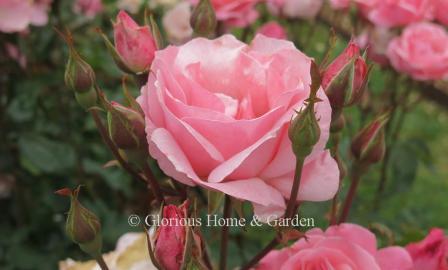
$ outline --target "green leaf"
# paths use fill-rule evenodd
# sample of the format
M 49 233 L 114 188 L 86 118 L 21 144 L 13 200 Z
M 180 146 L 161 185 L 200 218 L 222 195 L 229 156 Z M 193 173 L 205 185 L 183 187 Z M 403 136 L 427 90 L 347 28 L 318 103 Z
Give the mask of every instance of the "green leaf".
M 390 162 L 392 186 L 390 192 L 392 194 L 398 191 L 406 191 L 410 189 L 415 179 L 417 174 L 417 170 L 419 162 L 419 158 L 412 147 L 412 143 L 403 143 L 399 144 L 392 150 Z
M 100 176 L 104 179 L 108 186 L 115 190 L 119 190 L 127 194 L 131 192 L 130 188 L 131 180 L 121 169 L 117 168 L 104 168 L 103 164 L 99 162 L 89 159 L 83 159 L 83 166 L 85 171 L 90 174 L 96 174 Z
M 75 151 L 70 145 L 60 142 L 48 139 L 42 136 L 28 134 L 30 135 L 24 135 L 20 137 L 18 142 L 20 155 L 20 163 L 31 172 L 35 174 L 46 173 L 63 173 L 75 166 Z

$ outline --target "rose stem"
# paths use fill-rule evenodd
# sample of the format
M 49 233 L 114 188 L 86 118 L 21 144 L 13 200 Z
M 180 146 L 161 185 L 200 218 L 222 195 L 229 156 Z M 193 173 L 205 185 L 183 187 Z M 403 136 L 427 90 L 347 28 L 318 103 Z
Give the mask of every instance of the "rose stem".
M 338 196 L 340 192 L 343 179 L 344 178 L 340 169 L 339 182 L 338 190 L 337 192 L 332 200 L 330 219 L 330 225 L 335 225 L 337 222 L 337 217 L 338 208 L 337 210 L 338 200 Z M 339 150 L 340 138 L 340 134 L 339 132 L 337 133 L 332 133 L 332 137 L 334 141 L 334 144 L 332 149 L 332 154 L 334 158 L 339 159 Z M 338 164 L 339 166 L 339 161 Z
M 296 202 L 297 202 L 297 198 L 300 185 L 301 176 L 302 174 L 302 170 L 305 158 L 306 157 L 297 157 L 295 173 L 293 185 L 291 190 L 290 197 L 285 213 L 285 218 L 290 218 L 294 215 Z
M 145 163 L 145 164 L 143 167 L 143 171 L 147 180 L 148 180 L 148 184 L 152 191 L 158 203 L 158 204 L 162 204 L 164 202 L 164 198 L 163 193 L 152 171 L 147 163 Z
M 247 270 L 251 268 L 255 265 L 266 255 L 272 250 L 279 244 L 279 242 L 277 238 L 273 238 L 270 243 L 254 257 L 245 265 L 240 269 L 243 270 Z
M 102 270 L 109 270 L 109 269 L 102 256 L 101 254 L 100 256 L 96 258 L 96 260 Z
M 390 139 L 386 139 L 386 142 L 390 142 L 389 143 L 386 148 L 385 156 L 381 165 L 380 181 L 379 181 L 374 201 L 374 210 L 378 210 L 380 207 L 380 198 L 385 188 L 387 180 L 387 173 L 390 161 L 391 151 L 394 147 L 398 139 L 406 114 L 406 109 L 409 95 L 411 92 L 413 84 L 411 86 L 407 87 L 405 93 L 401 97 L 397 97 L 395 93 L 391 99 L 391 115 L 389 120 L 386 126 L 386 136 L 390 134 Z M 394 131 L 392 131 L 392 123 L 397 113 L 397 109 L 401 104 L 402 110 L 396 122 L 397 123 Z M 398 101 L 402 101 L 402 104 L 399 103 Z M 397 82 L 393 85 L 396 86 Z M 409 81 L 406 82 L 409 84 Z
M 117 160 L 122 167 L 133 177 L 140 180 L 141 181 L 146 182 L 146 180 L 142 177 L 130 167 L 128 163 L 122 158 L 115 145 L 109 137 L 105 128 L 97 112 L 93 108 L 90 112 L 94 120 L 98 130 L 104 142 L 108 147 L 111 151 L 113 155 Z
M 353 169 L 352 168 L 351 184 L 348 193 L 346 197 L 341 215 L 339 219 L 339 224 L 345 222 L 347 219 L 355 196 L 357 191 L 360 178 L 363 172 L 365 167 L 358 163 L 355 163 Z
M 285 218 L 291 218 L 297 210 L 296 204 L 300 183 L 305 157 L 297 157 L 296 163 L 296 167 L 293 185 L 291 191 L 290 199 L 289 199 L 286 211 L 285 212 Z M 245 265 L 240 270 L 246 270 L 251 268 L 255 265 L 266 255 L 272 250 L 279 244 L 278 238 L 276 236 L 271 242 Z
M 226 268 L 227 257 L 228 237 L 228 232 L 229 230 L 228 226 L 223 226 L 221 235 L 220 258 L 219 269 L 221 270 L 225 270 Z M 226 221 L 231 215 L 231 203 L 230 196 L 226 195 L 225 196 L 225 200 L 223 213 L 223 217 Z

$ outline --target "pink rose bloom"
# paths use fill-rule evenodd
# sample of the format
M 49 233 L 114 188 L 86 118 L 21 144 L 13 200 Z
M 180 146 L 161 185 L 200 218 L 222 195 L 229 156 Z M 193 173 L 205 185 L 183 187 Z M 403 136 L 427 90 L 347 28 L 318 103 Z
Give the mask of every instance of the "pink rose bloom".
M 261 0 L 210 0 L 215 11 L 216 16 L 217 20 L 222 21 L 228 26 L 240 27 L 244 27 L 250 24 L 255 21 L 258 17 L 258 13 L 255 9 L 255 5 Z M 198 0 L 190 0 L 191 3 L 195 5 L 200 2 Z
M 434 0 L 434 8 L 435 18 L 441 23 L 445 25 L 448 25 L 448 0 Z
M 344 9 L 348 9 L 350 6 L 351 0 L 330 0 L 330 4 L 333 9 L 337 10 Z
M 430 232 L 426 238 L 420 242 L 416 243 L 409 244 L 406 248 L 412 257 L 414 261 L 414 270 L 448 270 L 448 237 L 444 235 L 444 230 L 437 228 L 433 228 Z
M 364 16 L 374 24 L 378 26 L 389 27 L 404 26 L 411 23 L 422 21 L 426 19 L 432 19 L 433 14 L 433 5 L 432 0 L 355 0 L 359 5 Z
M 48 13 L 51 4 L 51 0 L 37 0 L 33 1 L 15 0 L 0 0 L 0 31 L 8 33 L 25 31 L 28 27 L 28 25 L 42 26 L 48 24 Z
M 295 48 L 292 42 L 257 35 L 249 46 L 228 34 L 213 40 L 197 38 L 179 47 L 171 46 L 156 53 L 147 84 L 141 91 L 139 101 L 145 114 L 146 130 L 150 154 L 156 159 L 164 172 L 176 180 L 190 186 L 196 185 L 223 192 L 239 199 L 252 202 L 255 212 L 263 218 L 271 214 L 283 214 L 285 207 L 285 198 L 289 197 L 293 181 L 295 166 L 295 159 L 287 133 L 291 118 L 297 114 L 293 110 L 300 110 L 310 91 L 310 67 L 311 59 Z M 325 148 L 328 139 L 331 114 L 331 108 L 324 91 L 320 89 L 317 96 L 324 101 L 315 105 L 321 131 L 320 140 L 306 160 L 303 170 L 298 201 L 324 201 L 332 198 L 338 189 L 339 175 L 337 164 Z
M 275 15 L 283 15 L 292 18 L 311 19 L 315 18 L 319 12 L 323 4 L 323 0 L 268 0 L 268 7 L 271 13 Z
M 125 11 L 120 11 L 114 24 L 114 37 L 116 49 L 126 67 L 133 72 L 138 73 L 147 71 L 152 63 L 156 49 L 156 43 L 150 30 L 149 26 L 139 26 Z
M 268 270 L 272 269 L 289 270 L 323 269 L 358 270 L 412 270 L 412 259 L 403 247 L 389 247 L 377 250 L 376 236 L 366 229 L 358 225 L 346 223 L 329 227 L 325 232 L 318 228 L 309 230 L 306 234 L 306 239 L 302 238 L 291 246 L 280 250 L 272 251 L 260 261 L 257 270 Z
M 187 41 L 191 38 L 193 34 L 193 30 L 190 24 L 191 11 L 191 7 L 189 2 L 181 2 L 165 13 L 162 20 L 163 26 L 167 34 L 168 38 L 170 42 L 177 45 L 182 44 Z
M 387 52 L 387 54 L 392 65 L 398 71 L 403 72 L 418 80 L 435 80 L 447 78 L 448 74 L 448 35 L 445 29 L 438 25 L 424 22 L 412 25 L 406 28 L 400 37 L 394 38 L 390 43 Z
M 87 17 L 92 18 L 103 11 L 103 7 L 102 2 L 101 0 L 76 0 L 73 7 L 73 10 L 75 13 L 82 14 Z
M 287 35 L 284 29 L 281 25 L 274 21 L 272 21 L 267 23 L 266 23 L 263 25 L 257 30 L 257 34 L 262 34 L 268 37 L 280 39 L 287 39 Z

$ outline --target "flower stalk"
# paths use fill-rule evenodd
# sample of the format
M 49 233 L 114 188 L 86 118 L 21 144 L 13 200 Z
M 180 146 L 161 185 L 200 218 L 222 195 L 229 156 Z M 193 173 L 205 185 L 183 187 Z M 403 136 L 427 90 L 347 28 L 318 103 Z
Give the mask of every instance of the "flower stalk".
M 227 266 L 227 255 L 229 236 L 229 227 L 227 226 L 223 226 L 221 236 L 220 256 L 219 269 L 221 270 L 225 270 Z M 226 220 L 231 217 L 231 212 L 232 208 L 231 204 L 231 200 L 230 196 L 226 195 L 225 196 L 225 200 L 224 204 L 223 217 Z

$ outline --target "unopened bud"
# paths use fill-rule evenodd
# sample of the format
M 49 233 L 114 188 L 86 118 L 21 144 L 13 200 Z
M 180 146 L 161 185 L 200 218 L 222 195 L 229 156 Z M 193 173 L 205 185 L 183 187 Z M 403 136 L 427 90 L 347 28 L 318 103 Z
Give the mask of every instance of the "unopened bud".
M 366 164 L 370 164 L 378 162 L 382 159 L 385 153 L 385 140 L 384 127 L 388 120 L 388 114 L 384 114 L 374 120 L 357 134 L 352 142 L 351 147 L 352 152 L 355 158 L 359 161 Z
M 97 105 L 97 94 L 95 88 L 95 74 L 93 70 L 89 64 L 80 57 L 79 53 L 75 49 L 72 42 L 71 37 L 68 33 L 67 36 L 63 36 L 67 43 L 69 47 L 69 58 L 67 63 L 64 77 L 66 85 L 74 91 L 76 100 L 80 106 L 87 110 Z
M 194 31 L 198 36 L 209 37 L 213 36 L 217 24 L 215 12 L 211 3 L 210 0 L 201 0 L 194 9 L 190 20 L 190 24 Z
M 65 82 L 67 86 L 77 93 L 84 93 L 90 91 L 94 87 L 95 81 L 95 74 L 92 68 L 87 62 L 83 60 L 73 47 L 73 46 L 69 44 L 69 58 L 66 66 L 65 75 Z
M 114 59 L 120 68 L 125 72 L 136 74 L 143 73 L 148 71 L 154 58 L 157 45 L 149 26 L 139 26 L 125 11 L 120 11 L 114 24 L 114 30 L 115 50 L 113 53 Z M 119 58 L 116 57 L 118 53 Z
M 364 59 L 360 54 L 360 49 L 355 43 L 350 42 L 347 48 L 324 70 L 323 75 L 322 85 L 330 101 L 333 110 L 340 111 L 343 107 L 352 105 L 358 102 L 362 96 L 367 82 L 369 70 Z
M 183 220 L 193 218 L 188 214 L 189 201 L 185 201 L 181 206 L 169 205 L 163 207 L 163 218 L 172 221 L 167 224 L 163 224 L 157 228 L 154 237 L 154 249 L 153 251 L 158 264 L 161 266 L 160 269 L 165 269 L 169 270 L 174 269 L 207 269 L 203 261 L 203 242 L 199 234 L 195 231 L 194 226 L 184 224 Z
M 129 150 L 136 149 L 145 145 L 146 141 L 145 130 L 145 125 L 143 116 L 141 114 L 134 110 L 121 105 L 113 101 L 108 107 L 108 119 L 109 133 L 112 140 L 120 149 Z
M 305 101 L 306 107 L 303 111 L 299 112 L 297 116 L 292 120 L 288 131 L 288 135 L 292 144 L 292 149 L 297 158 L 303 159 L 311 153 L 314 146 L 319 140 L 320 136 L 320 129 L 314 108 L 315 103 L 322 101 L 317 96 L 317 92 L 320 87 L 321 81 L 317 66 L 314 62 L 311 62 L 310 73 L 312 81 L 310 87 L 310 93 L 309 98 Z
M 98 217 L 92 212 L 79 203 L 78 197 L 80 186 L 73 191 L 67 188 L 57 191 L 56 194 L 66 196 L 70 196 L 71 202 L 66 223 L 66 233 L 74 243 L 78 244 L 83 251 L 95 258 L 101 255 L 102 242 L 101 229 L 101 225 Z
M 314 109 L 314 103 L 310 102 L 305 109 L 301 112 L 293 119 L 289 128 L 288 133 L 290 139 L 292 143 L 292 147 L 294 154 L 298 157 L 304 158 L 309 155 L 312 151 L 313 147 L 318 141 L 320 137 L 320 128 L 317 121 Z

